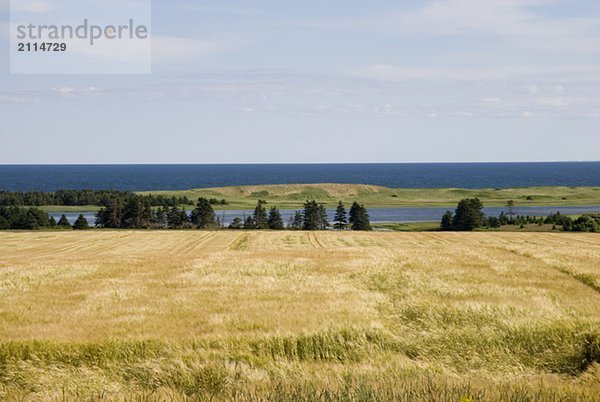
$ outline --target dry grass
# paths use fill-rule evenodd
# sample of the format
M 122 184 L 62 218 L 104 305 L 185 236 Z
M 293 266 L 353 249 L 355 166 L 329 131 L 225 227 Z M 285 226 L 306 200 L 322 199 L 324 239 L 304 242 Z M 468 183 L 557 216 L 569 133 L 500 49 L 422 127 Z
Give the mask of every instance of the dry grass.
M 555 233 L 440 233 L 172 232 L 95 231 L 83 233 L 60 232 L 0 233 L 0 398 L 59 399 L 110 399 L 123 395 L 144 400 L 188 398 L 310 400 L 426 399 L 457 400 L 461 398 L 517 400 L 593 400 L 600 392 L 600 239 L 599 235 Z
M 600 205 L 600 188 L 594 187 L 538 187 L 503 189 L 455 189 L 451 188 L 429 189 L 396 189 L 373 185 L 351 184 L 322 184 L 299 184 L 244 186 L 187 190 L 181 191 L 156 191 L 151 193 L 156 195 L 175 196 L 186 196 L 193 200 L 201 197 L 225 199 L 229 202 L 225 209 L 240 209 L 253 208 L 258 199 L 266 200 L 269 204 L 288 209 L 300 209 L 307 199 L 313 199 L 330 207 L 335 207 L 340 199 L 349 205 L 355 200 L 370 208 L 419 206 L 443 206 L 454 207 L 461 199 L 479 197 L 486 206 L 504 206 L 508 200 L 513 200 L 520 206 L 550 205 L 559 207 L 573 205 Z M 141 192 L 146 195 L 151 192 Z

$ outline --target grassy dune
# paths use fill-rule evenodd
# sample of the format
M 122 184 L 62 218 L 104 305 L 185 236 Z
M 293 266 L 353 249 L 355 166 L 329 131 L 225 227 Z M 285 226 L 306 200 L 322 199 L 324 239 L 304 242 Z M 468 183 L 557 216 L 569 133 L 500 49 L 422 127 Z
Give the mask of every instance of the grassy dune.
M 77 232 L 0 233 L 0 399 L 49 400 L 91 399 L 182 400 L 406 400 L 600 400 L 600 236 L 583 234 L 490 233 L 174 232 Z
M 584 187 L 536 187 L 532 188 L 468 190 L 464 189 L 395 189 L 370 185 L 342 184 L 309 184 L 305 185 L 274 185 L 231 187 L 180 191 L 151 192 L 153 194 L 188 196 L 191 200 L 200 197 L 226 199 L 229 203 L 226 209 L 242 209 L 253 208 L 259 198 L 281 208 L 292 209 L 299 208 L 308 199 L 314 199 L 331 207 L 335 206 L 340 199 L 349 204 L 355 200 L 364 203 L 368 208 L 410 206 L 455 206 L 460 199 L 471 197 L 478 197 L 488 206 L 504 206 L 508 200 L 515 200 L 520 206 L 561 205 L 600 205 L 600 188 Z

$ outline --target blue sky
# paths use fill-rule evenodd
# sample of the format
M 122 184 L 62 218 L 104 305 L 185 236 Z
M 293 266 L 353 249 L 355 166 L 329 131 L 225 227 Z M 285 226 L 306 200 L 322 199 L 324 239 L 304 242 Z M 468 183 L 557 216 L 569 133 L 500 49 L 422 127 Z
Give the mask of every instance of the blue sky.
M 153 1 L 153 73 L 148 76 L 18 76 L 9 74 L 8 0 L 0 0 L 0 163 L 259 163 L 282 162 L 376 162 L 600 160 L 600 3 L 582 0 L 547 0 L 329 1 L 197 1 L 185 0 Z M 22 7 L 44 13 L 52 8 L 52 0 L 21 0 Z

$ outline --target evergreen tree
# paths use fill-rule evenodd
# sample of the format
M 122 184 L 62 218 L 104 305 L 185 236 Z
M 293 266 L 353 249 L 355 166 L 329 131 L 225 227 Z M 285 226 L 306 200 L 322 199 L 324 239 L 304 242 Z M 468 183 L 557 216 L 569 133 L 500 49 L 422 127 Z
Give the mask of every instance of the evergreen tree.
M 370 222 L 370 217 L 366 208 L 362 205 L 360 206 L 359 221 L 353 226 L 353 230 L 364 231 L 372 231 L 372 228 Z
M 49 218 L 48 213 L 44 211 L 37 208 L 30 208 L 27 210 L 27 214 L 31 216 L 35 222 L 36 227 L 48 227 L 49 225 Z
M 360 206 L 357 202 L 353 202 L 349 212 L 349 223 L 352 228 L 353 224 L 359 220 L 359 216 Z
M 510 220 L 512 220 L 516 213 L 515 212 L 515 202 L 514 200 L 510 200 L 506 203 L 507 211 L 506 215 L 507 214 Z
M 163 207 L 159 207 L 153 215 L 152 222 L 155 227 L 162 228 L 166 225 L 166 216 L 165 211 Z
M 495 217 L 489 217 L 487 221 L 487 225 L 488 227 L 493 229 L 497 229 L 501 227 L 501 224 L 499 218 Z
M 260 230 L 269 228 L 267 212 L 265 206 L 267 202 L 263 200 L 259 200 L 255 208 L 253 216 L 254 224 L 254 229 L 258 229 Z
M 336 211 L 334 219 L 334 228 L 338 230 L 344 230 L 346 227 L 348 222 L 347 217 L 347 213 L 342 201 L 340 201 L 336 209 Z
M 50 218 L 46 212 L 36 208 L 23 208 L 14 206 L 10 207 L 0 206 L 0 229 L 32 230 L 38 229 L 41 227 L 48 227 L 50 222 Z
M 300 230 L 303 228 L 304 222 L 304 217 L 302 212 L 300 211 L 296 211 L 293 217 L 291 217 L 288 224 L 288 228 L 292 230 Z
M 281 214 L 279 210 L 275 207 L 270 208 L 267 225 L 268 223 L 268 228 L 272 230 L 283 230 L 284 226 Z
M 255 224 L 254 220 L 252 216 L 248 216 L 244 222 L 243 227 L 243 229 L 248 230 L 256 229 L 255 228 Z
M 326 230 L 329 225 L 327 213 L 327 211 L 324 205 L 320 203 L 319 208 L 319 222 L 320 230 Z
M 39 224 L 34 214 L 28 212 L 28 210 L 24 210 L 18 209 L 17 214 L 14 218 L 12 226 L 13 229 L 22 230 L 34 230 L 39 228 Z
M 144 200 L 143 203 L 143 208 L 141 216 L 141 221 L 140 223 L 142 228 L 148 228 L 152 226 L 154 218 L 154 214 L 150 203 L 148 200 Z
M 73 225 L 73 229 L 76 230 L 86 230 L 90 228 L 87 220 L 82 213 L 79 216 Z
M 65 228 L 71 228 L 71 225 L 67 218 L 65 214 L 62 214 L 57 224 L 58 227 Z
M 171 207 L 173 208 L 168 209 L 166 216 L 167 222 L 167 226 L 171 229 L 181 229 L 189 226 L 189 218 L 185 210 L 186 209 L 179 210 L 179 208 L 175 206 Z
M 13 216 L 12 212 L 16 208 L 9 208 L 5 206 L 0 206 L 0 230 L 7 230 L 12 228 L 12 216 Z
M 470 231 L 482 227 L 484 222 L 483 205 L 477 197 L 473 199 L 464 199 L 460 201 L 454 215 L 452 226 L 453 230 L 462 231 Z
M 108 228 L 108 214 L 107 209 L 106 207 L 99 210 L 98 210 L 95 216 L 95 226 L 101 228 Z
M 447 211 L 443 216 L 442 218 L 441 225 L 441 229 L 445 231 L 451 231 L 453 228 L 452 222 L 453 220 L 453 214 L 451 211 Z
M 123 209 L 122 204 L 120 198 L 113 198 L 105 201 L 105 207 L 99 210 L 96 216 L 96 226 L 103 228 L 121 228 L 122 222 Z
M 120 227 L 131 229 L 134 229 L 142 227 L 142 213 L 143 207 L 141 202 L 138 197 L 131 197 L 127 202 L 124 207 L 122 215 L 122 223 Z
M 366 209 L 363 205 L 354 202 L 350 210 L 350 217 L 349 222 L 353 231 L 371 231 L 370 218 L 368 213 Z
M 501 225 L 505 225 L 509 224 L 509 221 L 505 213 L 503 212 L 502 211 L 498 217 L 501 224 Z
M 55 218 L 52 216 L 49 218 L 48 225 L 51 228 L 55 228 L 57 226 L 57 222 Z
M 320 207 L 317 202 L 313 200 L 308 200 L 304 205 L 304 209 L 303 218 L 304 216 L 303 225 L 303 230 L 312 231 L 321 230 L 321 219 L 322 219 Z
M 216 222 L 217 224 L 215 213 L 209 201 L 205 198 L 200 197 L 198 200 L 196 207 L 192 212 L 191 219 L 192 224 L 196 225 L 200 229 L 205 229 L 216 226 Z
M 244 224 L 241 218 L 237 217 L 236 217 L 231 221 L 233 222 L 229 225 L 229 229 L 233 229 L 238 230 L 243 228 Z

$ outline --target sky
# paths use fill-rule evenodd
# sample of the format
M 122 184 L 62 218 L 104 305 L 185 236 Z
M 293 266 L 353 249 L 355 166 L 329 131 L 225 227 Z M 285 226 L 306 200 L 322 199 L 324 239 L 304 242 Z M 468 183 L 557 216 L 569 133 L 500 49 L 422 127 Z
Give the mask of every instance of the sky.
M 434 1 L 280 0 L 154 0 L 152 4 L 152 73 L 148 75 L 10 75 L 9 0 L 0 0 L 0 163 L 282 163 L 345 162 L 439 162 L 600 160 L 600 2 L 586 0 L 438 0 Z M 17 0 L 23 8 L 40 13 L 51 12 L 54 0 Z

